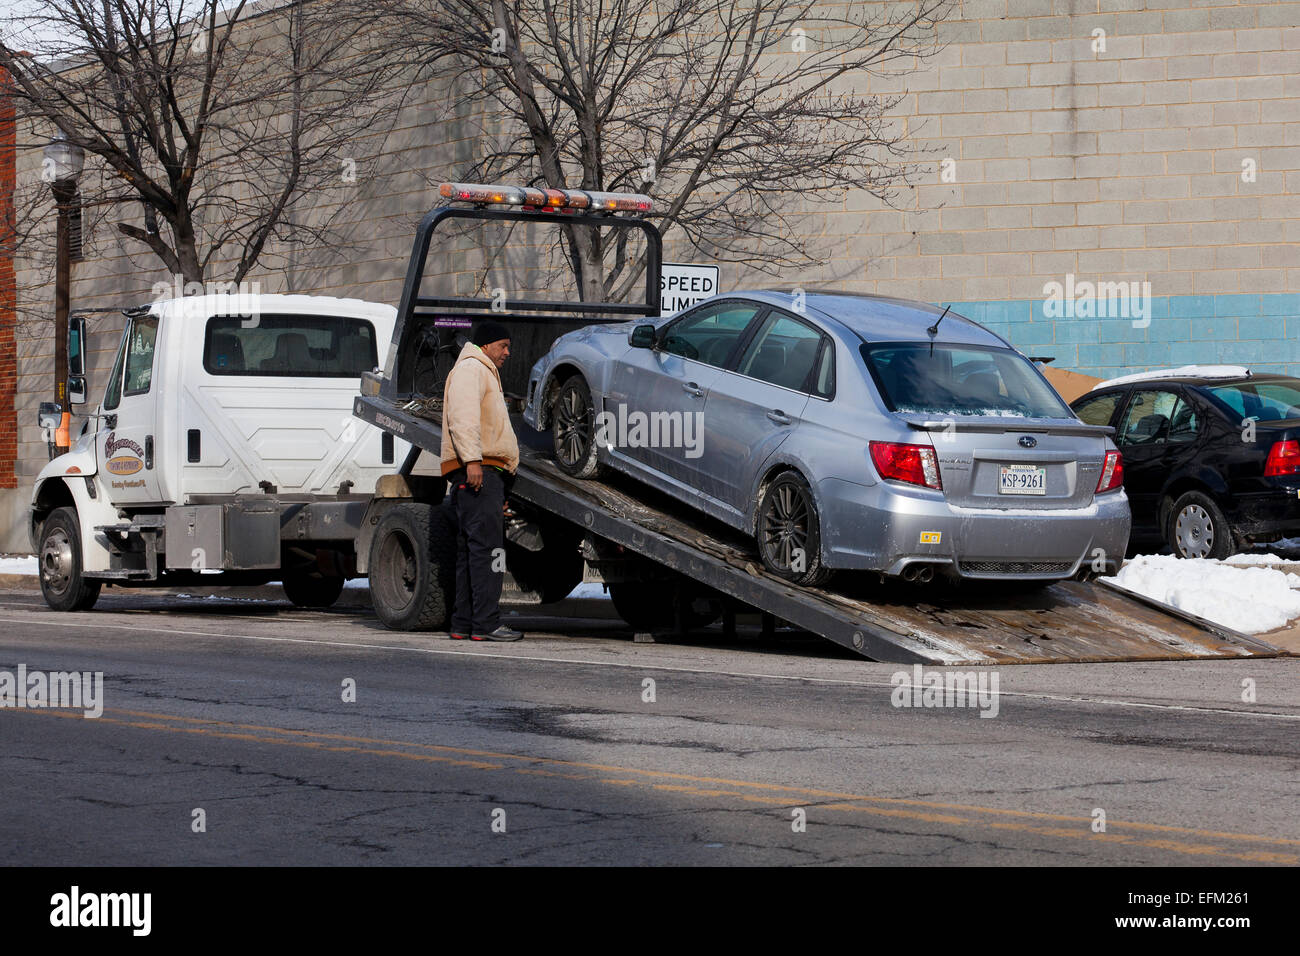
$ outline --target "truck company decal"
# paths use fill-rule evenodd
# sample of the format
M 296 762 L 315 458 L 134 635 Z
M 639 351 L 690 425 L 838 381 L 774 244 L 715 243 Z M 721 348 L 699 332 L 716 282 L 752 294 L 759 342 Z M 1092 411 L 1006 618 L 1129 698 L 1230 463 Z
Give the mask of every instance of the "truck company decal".
M 124 455 L 109 457 L 105 464 L 106 470 L 115 475 L 127 475 L 136 473 L 143 468 L 143 449 L 135 442 L 129 439 L 120 439 L 116 437 L 114 432 L 110 432 L 105 441 L 105 455 L 113 456 L 114 452 L 121 449 L 133 452 L 135 457 Z
M 376 413 L 375 418 L 375 423 L 379 426 L 387 430 L 400 434 L 404 434 L 406 430 L 405 424 L 388 416 L 381 413 Z

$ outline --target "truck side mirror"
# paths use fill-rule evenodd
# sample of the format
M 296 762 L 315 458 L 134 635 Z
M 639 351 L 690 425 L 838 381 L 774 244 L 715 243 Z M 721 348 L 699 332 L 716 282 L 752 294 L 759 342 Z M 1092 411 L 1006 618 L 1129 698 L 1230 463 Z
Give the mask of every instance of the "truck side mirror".
M 630 346 L 636 348 L 653 348 L 655 344 L 656 332 L 655 326 L 650 324 L 645 324 L 634 327 L 629 338 Z
M 43 429 L 54 429 L 60 426 L 62 419 L 62 407 L 56 402 L 43 402 L 39 404 L 38 417 L 38 425 Z
M 70 405 L 80 405 L 85 403 L 86 399 L 86 381 L 84 376 L 70 376 L 67 382 L 67 387 L 68 401 Z

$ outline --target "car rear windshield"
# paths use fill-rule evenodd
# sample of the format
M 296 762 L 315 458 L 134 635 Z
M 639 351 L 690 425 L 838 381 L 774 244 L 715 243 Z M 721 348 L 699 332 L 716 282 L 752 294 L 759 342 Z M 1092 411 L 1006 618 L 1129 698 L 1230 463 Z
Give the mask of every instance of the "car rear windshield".
M 1066 405 L 1026 358 L 1010 349 L 927 343 L 871 343 L 860 347 L 868 369 L 887 406 L 893 411 L 928 415 L 1057 418 L 1075 418 Z
M 1209 387 L 1210 394 L 1243 419 L 1252 418 L 1262 421 L 1273 421 L 1300 418 L 1300 387 L 1284 382 L 1248 382 L 1236 384 Z
M 263 315 L 252 317 L 214 317 L 208 321 L 204 346 L 204 368 L 211 375 L 299 377 L 340 377 L 357 378 L 377 365 L 377 346 L 373 325 L 368 321 L 349 317 L 290 315 Z

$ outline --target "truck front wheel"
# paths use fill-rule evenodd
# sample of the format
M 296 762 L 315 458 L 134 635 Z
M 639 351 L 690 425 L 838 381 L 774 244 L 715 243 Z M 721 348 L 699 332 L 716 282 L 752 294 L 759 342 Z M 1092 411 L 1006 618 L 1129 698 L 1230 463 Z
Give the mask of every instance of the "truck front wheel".
M 92 609 L 97 600 L 103 584 L 99 581 L 88 580 L 83 576 L 82 554 L 78 516 L 74 508 L 62 507 L 53 511 L 46 519 L 42 528 L 40 551 L 38 555 L 40 566 L 40 585 L 43 596 L 50 608 L 57 611 L 79 611 Z
M 372 603 L 378 617 L 387 628 L 398 630 L 442 630 L 446 628 L 455 595 L 455 555 L 456 533 L 454 520 L 444 508 L 422 503 L 409 502 L 393 506 L 383 515 L 373 537 L 369 561 L 369 581 Z

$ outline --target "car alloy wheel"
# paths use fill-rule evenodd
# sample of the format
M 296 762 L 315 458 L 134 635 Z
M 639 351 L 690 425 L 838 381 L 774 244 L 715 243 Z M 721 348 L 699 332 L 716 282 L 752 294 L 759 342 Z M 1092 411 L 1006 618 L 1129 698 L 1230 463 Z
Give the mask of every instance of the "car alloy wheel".
M 767 487 L 761 501 L 757 524 L 757 542 L 764 565 L 771 571 L 795 583 L 807 586 L 821 584 L 831 575 L 820 562 L 820 527 L 811 493 L 802 478 L 794 472 L 786 472 L 777 476 Z
M 563 383 L 552 406 L 552 422 L 553 444 L 557 464 L 565 473 L 578 478 L 594 478 L 602 471 L 597 458 L 598 451 L 595 440 L 594 409 L 589 387 L 581 374 L 572 376 Z

